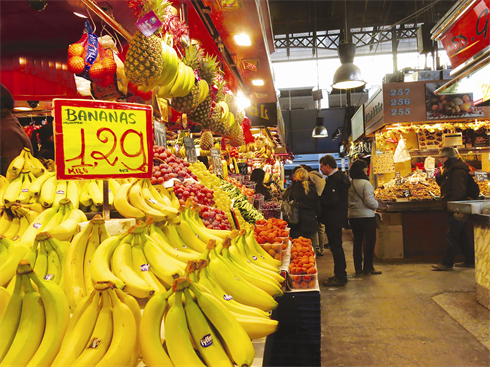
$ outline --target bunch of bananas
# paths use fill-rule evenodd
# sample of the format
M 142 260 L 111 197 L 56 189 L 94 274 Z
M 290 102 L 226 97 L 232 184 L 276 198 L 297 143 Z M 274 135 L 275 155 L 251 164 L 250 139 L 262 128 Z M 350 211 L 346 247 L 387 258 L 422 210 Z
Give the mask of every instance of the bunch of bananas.
M 178 223 L 180 220 L 178 216 L 179 212 L 173 205 L 171 199 L 165 195 L 160 194 L 151 184 L 147 178 L 142 180 L 136 180 L 131 183 L 127 183 L 120 186 L 115 194 L 114 205 L 117 211 L 126 218 L 131 218 L 142 219 L 146 217 L 153 218 L 156 222 L 167 221 L 172 221 Z
M 162 40 L 162 56 L 164 60 L 164 68 L 161 73 L 156 85 L 163 87 L 174 81 L 176 75 L 178 74 L 179 66 L 181 63 L 176 52 L 172 47 L 168 46 L 166 42 Z M 147 90 L 144 91 L 147 92 Z
M 45 210 L 37 216 L 25 231 L 21 238 L 21 242 L 31 247 L 38 233 L 43 232 L 49 232 L 51 236 L 63 241 L 69 241 L 75 234 L 78 228 L 78 224 L 87 220 L 85 213 L 75 207 L 69 198 L 62 198 L 56 206 L 53 206 Z
M 148 302 L 141 319 L 140 332 L 140 342 L 143 359 L 146 365 L 185 366 L 231 366 L 235 364 L 239 366 L 251 366 L 255 356 L 255 351 L 252 343 L 248 335 L 232 313 L 216 298 L 200 285 L 190 281 L 186 276 L 176 280 L 175 284 L 169 292 L 158 294 Z M 166 351 L 162 344 L 161 337 L 161 327 L 164 316 L 165 341 Z
M 16 273 L 17 266 L 20 260 L 22 260 L 29 251 L 29 247 L 21 243 L 13 241 L 0 234 L 0 286 L 7 287 L 7 286 Z
M 183 97 L 189 94 L 194 86 L 196 81 L 194 72 L 191 67 L 188 66 L 179 60 L 177 72 L 175 73 L 174 77 L 169 83 L 165 85 L 160 87 L 158 91 L 158 95 L 160 98 L 164 98 Z
M 94 290 L 85 297 L 75 310 L 69 324 L 62 344 L 51 365 L 59 367 L 70 366 L 136 366 L 139 354 L 139 348 L 137 342 L 137 332 L 141 316 L 139 306 L 135 299 L 114 288 L 110 282 L 94 284 Z
M 6 238 L 11 239 L 16 241 L 21 239 L 22 236 L 29 226 L 34 220 L 43 210 L 42 206 L 38 203 L 34 204 L 14 204 L 8 209 L 5 208 L 0 210 L 0 234 L 3 234 Z
M 6 177 L 9 181 L 13 181 L 15 179 L 24 171 L 30 171 L 36 178 L 46 170 L 42 163 L 36 158 L 32 156 L 30 149 L 24 148 L 20 154 L 11 162 L 7 170 Z
M 94 253 L 100 244 L 110 237 L 105 225 L 105 222 L 100 215 L 96 215 L 84 228 L 82 231 L 76 234 L 72 241 L 66 257 L 65 285 L 64 289 L 68 299 L 71 310 L 74 310 L 87 295 L 90 295 L 94 288 L 90 272 L 90 268 Z
M 2 337 L 0 341 L 0 362 L 2 366 L 50 366 L 59 350 L 65 334 L 70 318 L 68 302 L 61 287 L 53 281 L 44 281 L 35 273 L 27 260 L 21 260 L 17 268 L 17 275 L 12 293 L 0 323 L 0 330 Z
M 103 180 L 88 180 L 81 183 L 80 198 L 80 204 L 92 212 L 98 212 L 102 211 L 103 203 Z M 108 203 L 110 207 L 114 207 L 114 198 L 115 194 L 121 185 L 128 182 L 127 180 L 122 180 L 108 179 Z

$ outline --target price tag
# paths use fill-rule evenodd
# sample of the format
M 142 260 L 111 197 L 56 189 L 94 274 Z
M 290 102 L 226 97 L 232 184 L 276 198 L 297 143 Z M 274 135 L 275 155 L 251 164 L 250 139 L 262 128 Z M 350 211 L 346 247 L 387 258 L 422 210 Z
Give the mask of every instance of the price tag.
M 475 171 L 475 180 L 478 182 L 483 182 L 488 181 L 488 176 L 487 172 L 481 171 Z
M 183 138 L 186 156 L 187 160 L 189 163 L 193 163 L 197 161 L 197 156 L 195 146 L 194 139 L 185 137 L 187 138 Z
M 55 154 L 58 180 L 125 178 L 151 178 L 152 170 L 153 147 L 152 134 L 152 107 L 147 105 L 101 101 L 54 99 L 54 126 Z
M 154 12 L 153 10 L 152 10 L 139 20 L 135 23 L 136 27 L 147 37 L 150 37 L 158 28 L 162 26 L 162 23 Z
M 167 148 L 167 144 L 166 133 L 165 125 L 159 122 L 155 121 L 154 124 L 154 129 L 155 139 L 156 145 L 163 147 L 166 149 Z
M 400 172 L 396 172 L 395 174 L 396 182 L 395 184 L 397 185 L 401 185 L 402 183 L 401 176 Z
M 427 179 L 433 179 L 435 177 L 434 172 L 435 174 L 435 169 L 427 169 L 426 171 Z
M 408 189 L 404 190 L 403 191 L 403 195 L 407 198 L 411 196 L 410 190 Z
M 248 175 L 248 164 L 245 162 L 239 162 L 241 163 L 237 163 L 238 168 L 239 172 L 238 173 L 242 175 Z
M 223 171 L 223 167 L 222 163 L 220 150 L 216 149 L 211 149 L 210 151 L 211 159 L 213 166 L 213 168 L 215 175 L 219 176 L 223 176 L 224 172 Z

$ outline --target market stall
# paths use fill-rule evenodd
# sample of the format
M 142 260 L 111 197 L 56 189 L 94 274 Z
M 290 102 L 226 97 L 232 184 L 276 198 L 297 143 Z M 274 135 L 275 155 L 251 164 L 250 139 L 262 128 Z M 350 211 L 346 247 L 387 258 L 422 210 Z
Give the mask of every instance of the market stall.
M 356 138 L 353 142 L 354 152 L 358 156 L 365 154 L 363 150 L 370 150 L 371 176 L 376 188 L 375 195 L 380 202 L 378 228 L 377 257 L 381 259 L 429 259 L 439 257 L 445 249 L 445 216 L 438 201 L 440 192 L 434 178 L 434 170 L 438 165 L 437 158 L 440 149 L 446 146 L 457 148 L 461 157 L 470 167 L 472 173 L 479 184 L 482 195 L 488 195 L 488 181 L 490 144 L 488 132 L 490 125 L 490 107 L 476 103 L 471 92 L 450 94 L 436 95 L 436 90 L 446 82 L 440 80 L 399 83 L 386 83 L 363 107 L 364 111 L 363 118 L 352 119 L 353 132 L 356 132 Z M 473 232 L 469 225 L 468 231 Z M 366 142 L 370 143 L 366 148 Z

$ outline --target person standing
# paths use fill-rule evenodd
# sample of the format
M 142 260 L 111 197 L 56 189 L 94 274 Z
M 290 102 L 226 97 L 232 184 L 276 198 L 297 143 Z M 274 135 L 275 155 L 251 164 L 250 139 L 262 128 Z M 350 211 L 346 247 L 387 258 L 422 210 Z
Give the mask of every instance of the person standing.
M 317 229 L 317 218 L 321 213 L 321 208 L 318 195 L 313 185 L 309 184 L 309 176 L 307 171 L 303 168 L 300 168 L 294 172 L 294 184 L 288 188 L 284 194 L 284 198 L 294 199 L 297 202 L 299 210 L 299 221 L 295 224 L 290 223 L 289 225 L 291 229 L 290 234 L 290 238 L 297 238 L 301 236 L 307 238 L 311 239 L 313 248 L 318 252 Z
M 256 193 L 260 193 L 264 196 L 264 200 L 269 200 L 272 196 L 270 192 L 264 184 L 265 173 L 262 169 L 258 168 L 253 170 L 250 176 L 250 181 L 252 181 L 256 183 L 255 190 Z
M 349 173 L 352 180 L 348 193 L 348 216 L 353 235 L 353 257 L 356 276 L 363 274 L 381 274 L 381 271 L 376 271 L 373 264 L 374 258 L 374 250 L 376 242 L 376 224 L 375 211 L 378 207 L 378 203 L 374 197 L 374 189 L 367 174 L 368 168 L 368 163 L 362 160 L 357 160 L 351 165 Z M 363 244 L 364 238 L 364 258 L 363 262 Z
M 448 201 L 462 201 L 468 199 L 467 191 L 469 176 L 469 167 L 457 156 L 456 152 L 453 148 L 447 147 L 442 149 L 438 158 L 444 169 L 444 173 L 437 172 L 436 177 L 436 181 L 441 189 L 441 201 L 444 212 L 446 210 L 448 229 L 446 237 L 448 244 L 444 255 L 440 264 L 432 265 L 432 271 L 445 271 L 452 270 L 453 266 L 460 267 L 468 267 L 473 268 L 475 264 L 474 243 L 469 237 L 466 231 L 466 222 L 456 219 L 454 213 L 447 211 L 447 205 Z M 455 254 L 459 246 L 465 259 L 464 263 L 454 263 Z
M 7 170 L 11 162 L 22 152 L 23 148 L 28 148 L 32 153 L 32 146 L 29 139 L 18 120 L 12 113 L 11 111 L 14 107 L 14 100 L 12 95 L 4 85 L 0 83 L 1 93 L 0 99 L 1 107 L 0 134 L 0 173 L 5 176 Z
M 335 159 L 330 155 L 326 155 L 320 159 L 320 168 L 322 173 L 327 176 L 326 183 L 320 199 L 322 210 L 321 222 L 325 225 L 325 230 L 334 261 L 334 275 L 322 284 L 328 286 L 344 286 L 347 282 L 346 263 L 344 251 L 342 245 L 342 229 L 347 226 L 348 196 L 348 190 L 351 185 L 349 179 L 343 172 L 339 171 Z
M 323 191 L 325 186 L 325 180 L 322 174 L 318 171 L 314 170 L 309 166 L 303 166 L 308 172 L 309 177 L 310 181 L 314 183 L 318 196 L 321 197 Z M 325 225 L 318 220 L 318 244 L 319 244 L 317 252 L 317 256 L 324 256 L 324 248 L 328 248 L 328 246 L 325 247 L 324 241 L 325 233 Z

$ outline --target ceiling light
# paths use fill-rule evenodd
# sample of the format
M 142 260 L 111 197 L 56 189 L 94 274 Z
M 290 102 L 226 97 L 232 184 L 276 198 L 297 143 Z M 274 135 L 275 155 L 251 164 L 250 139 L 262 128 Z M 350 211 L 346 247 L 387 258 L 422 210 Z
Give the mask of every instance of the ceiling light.
M 264 84 L 264 80 L 262 79 L 254 79 L 251 81 L 254 86 L 263 86 Z
M 312 137 L 315 138 L 324 138 L 328 137 L 328 133 L 327 129 L 323 126 L 324 118 L 323 116 L 317 116 L 316 119 L 316 126 L 313 130 L 312 133 Z
M 237 104 L 239 108 L 244 109 L 250 106 L 251 104 L 250 100 L 243 95 L 242 93 L 238 93 L 236 100 L 237 100 Z
M 339 57 L 342 65 L 337 69 L 334 75 L 332 87 L 336 89 L 350 89 L 360 87 L 366 84 L 362 79 L 360 70 L 353 62 L 355 54 L 356 48 L 355 44 L 351 43 L 344 43 L 339 45 L 338 50 Z
M 29 107 L 16 107 L 12 110 L 19 111 L 28 111 L 33 110 Z
M 242 46 L 251 46 L 251 42 L 250 38 L 247 34 L 241 33 L 243 34 L 234 35 L 234 38 L 237 45 Z
M 86 18 L 88 17 L 80 13 L 74 12 L 72 13 L 78 17 L 82 18 Z

